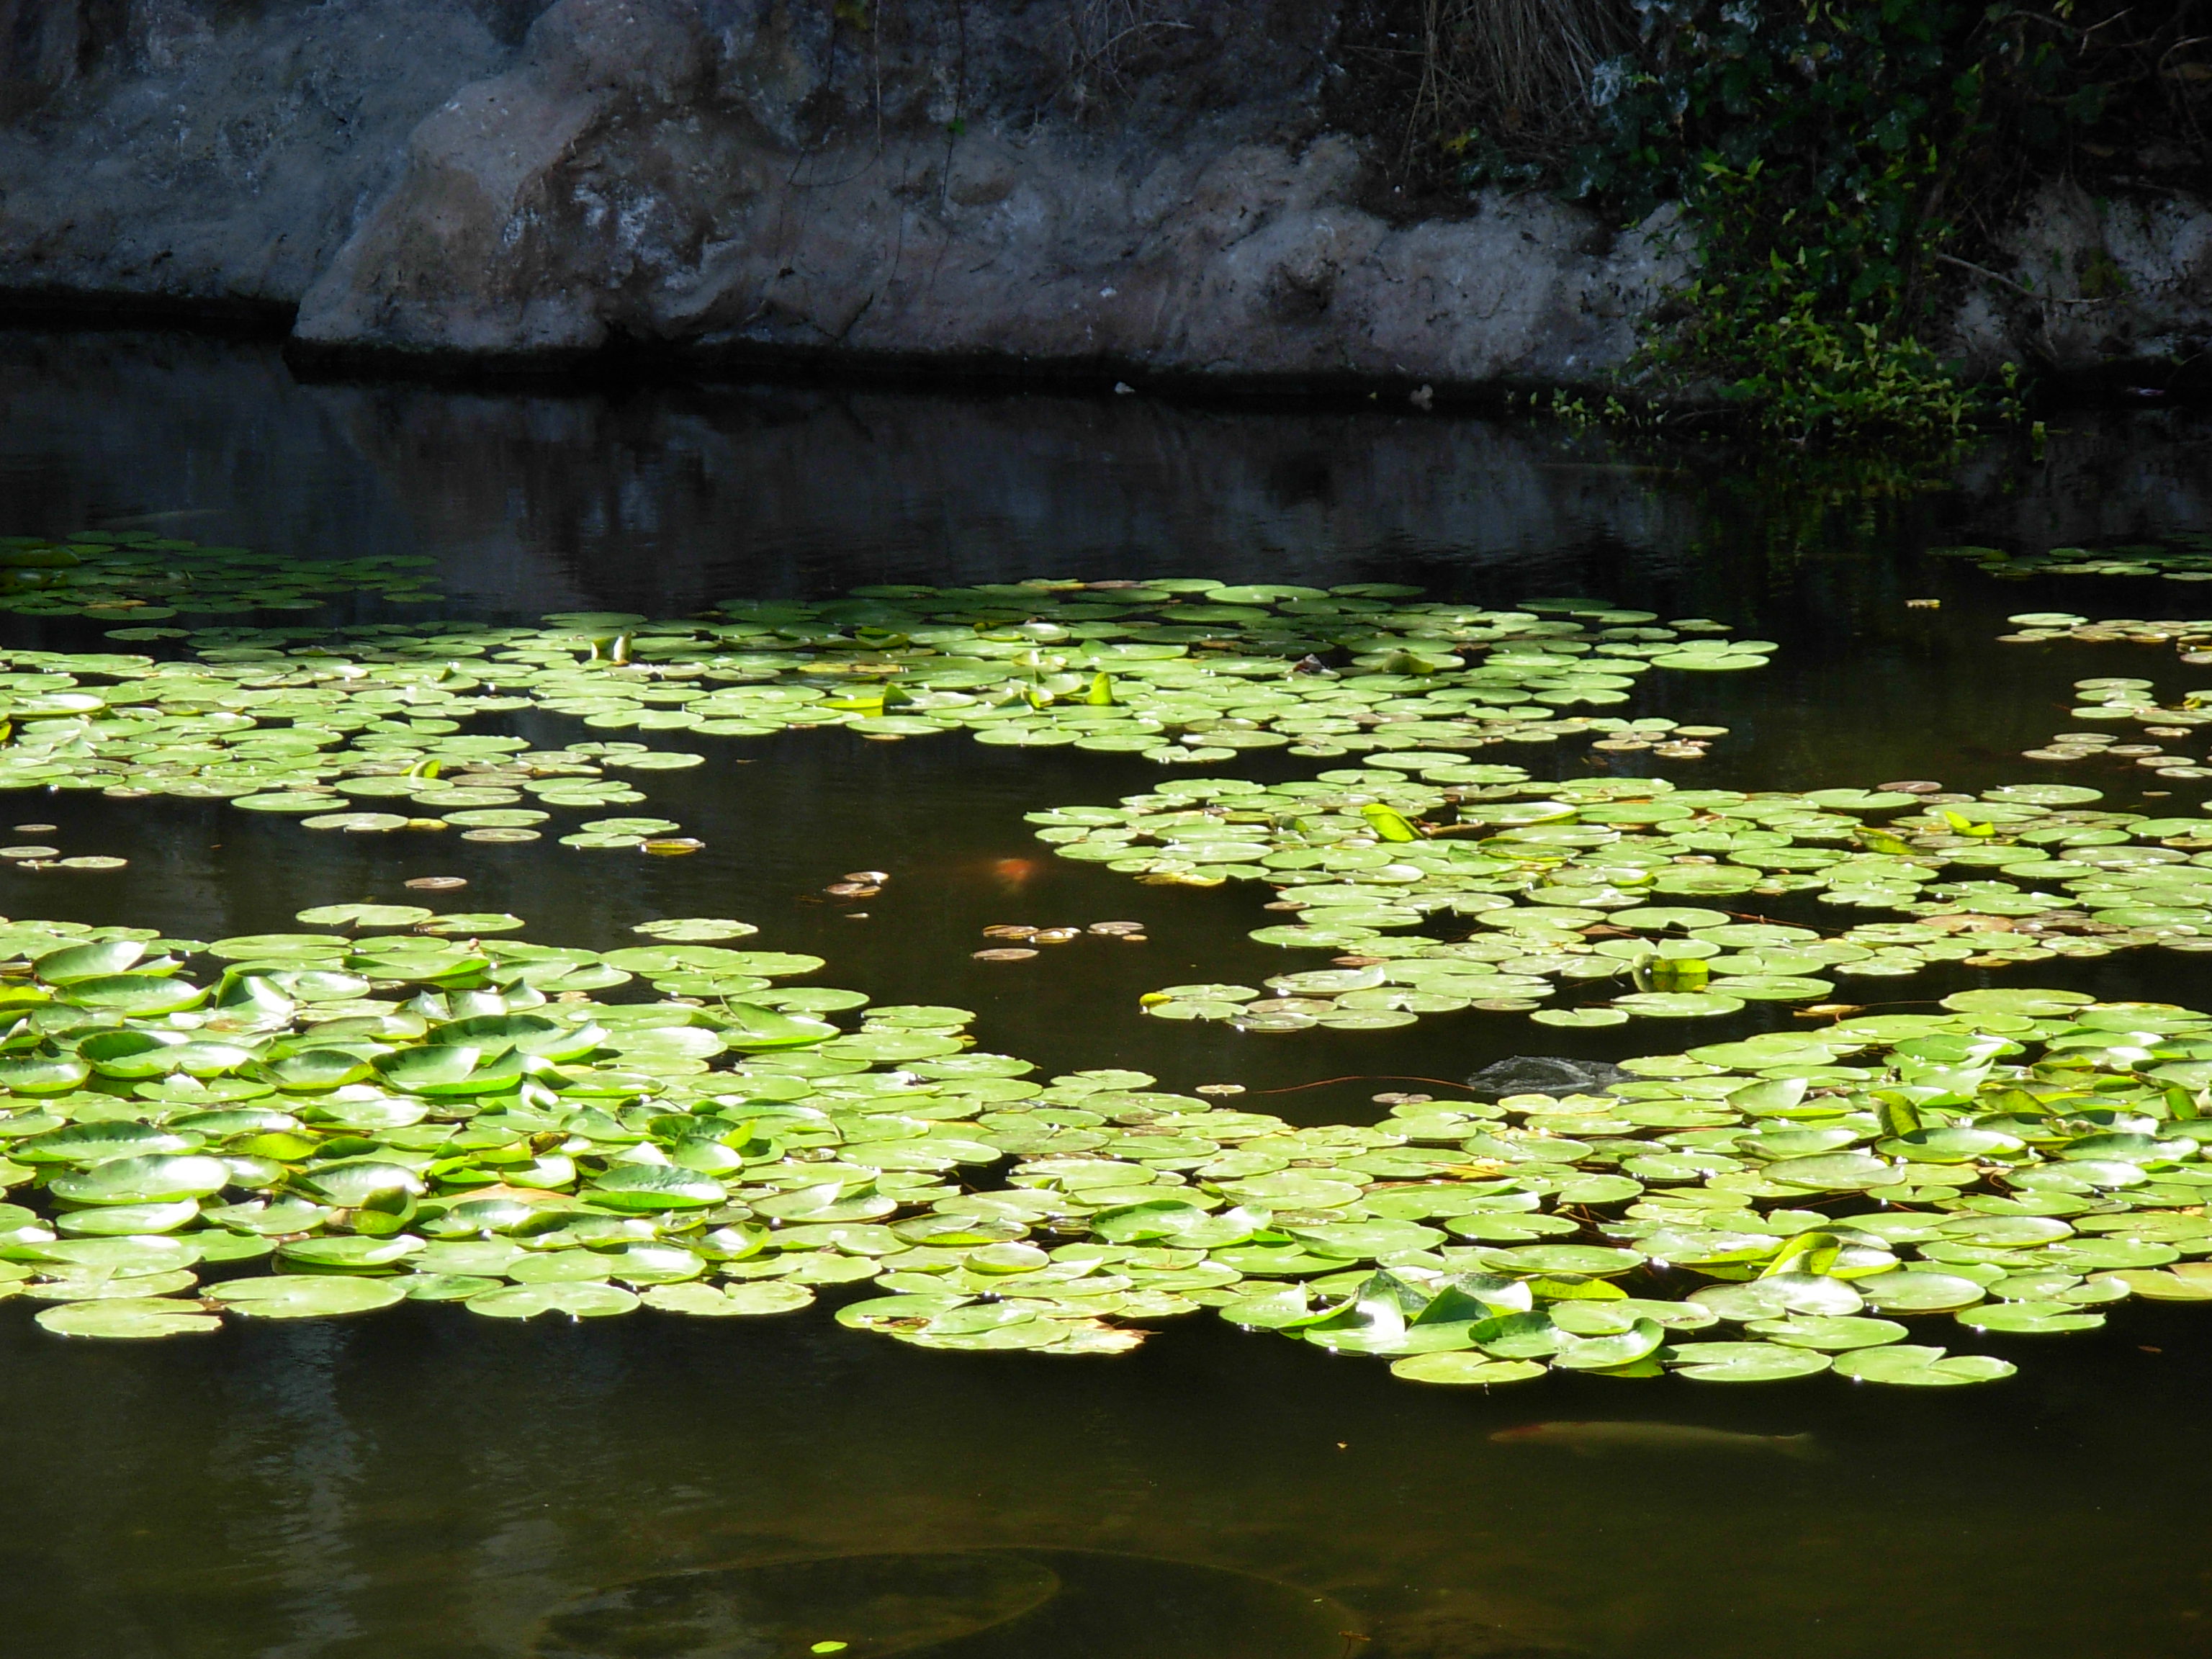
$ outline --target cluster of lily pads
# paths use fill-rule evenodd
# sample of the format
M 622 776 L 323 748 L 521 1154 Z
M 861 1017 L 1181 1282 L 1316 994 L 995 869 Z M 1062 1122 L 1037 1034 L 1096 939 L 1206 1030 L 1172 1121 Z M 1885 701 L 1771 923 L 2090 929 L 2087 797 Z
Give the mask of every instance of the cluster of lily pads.
M 2123 734 L 2095 731 L 2058 732 L 2045 744 L 2022 752 L 2025 758 L 2049 762 L 2070 762 L 2091 759 L 2124 759 L 2163 778 L 2197 780 L 2212 777 L 2212 769 L 2190 756 L 2168 750 L 2163 742 L 2196 736 L 2196 728 L 2212 722 L 2212 712 L 2196 707 L 2197 694 L 2191 693 L 2179 708 L 2161 708 L 2148 679 L 2130 677 L 2102 677 L 2074 683 L 2080 705 L 2071 712 L 2084 721 L 2133 723 L 2144 728 L 2139 735 L 2162 742 L 2121 741 Z
M 2179 662 L 2196 666 L 2212 665 L 2212 620 L 2115 618 L 2094 621 L 2070 612 L 2029 612 L 2008 617 L 2017 631 L 1996 636 L 2002 643 L 2039 643 L 2063 640 L 2085 643 L 2172 644 L 2178 648 Z M 2124 714 L 2107 714 L 2104 718 L 2134 717 L 2174 726 L 2201 724 L 2204 693 L 2185 692 L 2179 708 L 2160 709 L 2155 698 L 2139 695 L 2126 700 L 2129 707 Z M 2147 693 L 2152 683 L 2138 679 L 2115 678 L 2090 684 L 2101 684 Z
M 13 739 L 0 750 L 0 788 L 91 789 L 125 800 L 157 794 L 231 801 L 246 810 L 298 815 L 317 828 L 372 830 L 455 824 L 481 839 L 531 840 L 552 806 L 601 811 L 647 799 L 618 774 L 697 766 L 703 757 L 652 750 L 638 742 L 585 742 L 541 752 L 522 738 L 462 732 L 463 719 L 529 707 L 526 699 L 483 695 L 481 682 L 453 668 L 388 652 L 371 664 L 341 658 L 234 661 L 217 660 L 168 662 L 121 653 L 3 653 L 10 671 L 0 676 L 0 714 L 13 725 Z M 574 845 L 636 845 L 643 836 L 678 827 L 665 819 L 586 823 Z M 405 813 L 374 811 L 378 804 L 404 802 L 422 811 Z
M 2 929 L 1 1177 L 18 1201 L 0 1209 L 0 1293 L 44 1304 L 38 1322 L 64 1336 L 164 1337 L 213 1330 L 222 1318 L 321 1318 L 428 1300 L 496 1317 L 775 1314 L 844 1285 L 839 1321 L 926 1347 L 1093 1354 L 1133 1347 L 1154 1322 L 1202 1310 L 1434 1382 L 1502 1382 L 1562 1369 L 1746 1382 L 1835 1370 L 1864 1380 L 1934 1386 L 2007 1376 L 2006 1362 L 1905 1340 L 1919 1320 L 2016 1334 L 2091 1329 L 2124 1297 L 2211 1300 L 2212 1015 L 2042 989 L 1959 993 L 1938 1013 L 1877 1016 L 1626 1061 L 1601 1092 L 1443 1102 L 1402 1097 L 1376 1125 L 1304 1127 L 1106 1069 L 1034 1080 L 1029 1062 L 973 1048 L 961 1008 L 869 1006 L 858 992 L 776 986 L 820 969 L 819 957 L 732 948 L 746 924 L 706 917 L 644 924 L 653 944 L 599 953 L 512 942 L 514 918 L 348 904 L 303 913 L 316 931 L 198 943 L 55 921 Z M 222 964 L 210 984 L 181 971 L 192 957 Z M 643 977 L 659 1000 L 607 1000 Z
M 2127 544 L 2097 550 L 2070 546 L 2052 547 L 2039 553 L 2013 553 L 2002 549 L 1975 545 L 1940 546 L 1929 549 L 1932 555 L 1973 560 L 1982 569 L 2002 577 L 2021 578 L 2037 574 L 2126 576 L 2155 575 L 2182 581 L 2212 580 L 2212 535 L 2184 532 L 2164 542 Z
M 654 623 L 623 612 L 556 613 L 539 629 L 455 623 L 112 629 L 119 644 L 182 641 L 191 658 L 19 649 L 0 653 L 1 788 L 97 789 L 118 799 L 163 794 L 228 800 L 243 810 L 298 816 L 311 828 L 373 833 L 456 826 L 477 841 L 532 842 L 556 810 L 642 804 L 637 774 L 702 765 L 706 756 L 612 736 L 547 750 L 463 722 L 528 708 L 569 714 L 598 732 L 747 737 L 831 725 L 885 741 L 963 729 L 987 744 L 1129 752 L 1176 764 L 1224 762 L 1247 750 L 1281 747 L 1305 757 L 1418 751 L 1433 763 L 1496 745 L 1594 737 L 1602 747 L 1694 759 L 1723 729 L 1569 712 L 1618 706 L 1651 667 L 1729 672 L 1763 665 L 1771 643 L 1728 640 L 1722 624 L 1692 617 L 1659 627 L 1654 616 L 1586 599 L 1535 600 L 1514 611 L 1407 602 L 1419 590 L 1381 583 L 1330 589 L 1171 580 L 1147 585 L 1030 583 L 968 589 L 874 588 L 827 604 L 729 602 L 717 621 Z M 689 851 L 672 819 L 625 816 L 586 822 L 561 839 L 571 846 Z
M 1015 746 L 1065 745 L 1178 763 L 1226 761 L 1238 750 L 1280 748 L 1307 757 L 1425 746 L 1460 750 L 1589 733 L 1612 744 L 1696 748 L 1722 730 L 1570 712 L 1624 705 L 1638 676 L 1652 668 L 1726 672 L 1764 665 L 1773 642 L 1724 639 L 1725 625 L 1699 617 L 1661 625 L 1656 615 L 1588 599 L 1530 599 L 1510 611 L 1416 600 L 1419 589 L 1393 584 L 1352 584 L 1330 589 L 1174 579 L 1138 584 L 1030 582 L 954 590 L 895 586 L 855 589 L 855 599 L 829 605 L 729 602 L 720 635 L 747 648 L 741 663 L 818 676 L 843 669 L 855 683 L 848 697 L 824 700 L 863 735 L 901 737 L 967 726 L 981 742 Z
M 2063 640 L 2089 643 L 2179 644 L 2185 653 L 2212 639 L 2212 620 L 2118 618 L 2094 620 L 2079 613 L 2063 611 L 2017 612 L 2008 618 L 2016 631 L 1996 636 L 2003 643 L 2039 643 Z M 2184 661 L 2202 660 L 2185 654 Z
M 1838 980 L 1897 979 L 1944 960 L 1990 966 L 2104 955 L 2135 945 L 2212 951 L 2212 820 L 2100 810 L 2098 790 L 2041 783 L 1996 787 L 1979 797 L 1838 788 L 1800 793 L 1678 788 L 1662 778 L 1528 781 L 1516 768 L 1483 767 L 1481 784 L 1440 784 L 1475 769 L 1451 762 L 1415 773 L 1373 765 L 1272 786 L 1234 779 L 1180 780 L 1112 807 L 1070 807 L 1029 814 L 1056 853 L 1159 882 L 1266 881 L 1295 918 L 1253 932 L 1259 943 L 1341 952 L 1338 965 L 1275 976 L 1264 987 L 1204 983 L 1167 988 L 1147 1000 L 1154 1017 L 1221 1020 L 1244 1030 L 1378 1029 L 1460 1008 L 1529 1012 L 1540 1023 L 1575 1027 L 1733 1013 L 1752 1001 L 1817 1003 L 1837 994 Z M 1893 911 L 1905 918 L 1813 927 L 1775 914 L 1791 899 L 1827 912 Z M 1571 1006 L 1539 1006 L 1579 991 Z
M 2139 677 L 2105 676 L 2075 681 L 2072 718 L 2083 722 L 2130 723 L 2146 728 L 2141 735 L 2168 740 L 2194 736 L 2196 729 L 2212 723 L 2212 691 L 2188 690 L 2173 705 L 2162 704 L 2153 680 Z M 2003 643 L 2037 643 L 2058 640 L 2097 643 L 2120 642 L 2178 645 L 2183 662 L 2195 665 L 2212 664 L 2212 620 L 2168 620 L 2113 619 L 2096 623 L 2074 613 L 2038 612 L 2016 614 L 2008 619 L 2019 631 L 1999 636 Z M 2167 753 L 2157 745 L 2118 742 L 2109 733 L 2094 732 L 2058 732 L 2045 744 L 2023 752 L 2024 757 L 2042 761 L 2068 761 L 2109 757 L 2124 758 L 2167 778 L 2200 779 L 2212 775 L 2212 769 L 2187 756 Z
M 342 561 L 295 559 L 234 547 L 207 546 L 144 531 L 85 532 L 61 539 L 18 535 L 0 538 L 0 611 L 30 615 L 80 615 L 96 620 L 153 622 L 177 616 L 243 615 L 257 611 L 313 610 L 337 596 L 367 592 L 393 604 L 435 603 L 446 597 L 426 584 L 422 572 L 435 568 L 435 559 L 420 555 L 374 555 Z
M 966 1009 L 871 1006 L 860 993 L 780 983 L 820 970 L 819 957 L 734 947 L 753 927 L 715 917 L 643 923 L 649 943 L 604 953 L 524 943 L 520 917 L 360 903 L 302 912 L 308 931 L 201 942 L 57 921 L 0 924 L 1 1286 L 62 1335 L 151 1338 L 215 1329 L 222 1317 L 332 1316 L 424 1299 L 492 1316 L 775 1314 L 844 1285 L 839 1321 L 928 1348 L 1122 1352 L 1158 1320 L 1204 1310 L 1436 1382 L 1498 1382 L 1564 1370 L 1759 1382 L 1821 1371 L 1928 1386 L 2007 1376 L 2004 1361 L 1905 1340 L 1917 1317 L 2021 1334 L 2089 1328 L 2123 1297 L 2212 1300 L 2211 1164 L 2212 1015 L 2047 990 L 1962 992 L 1936 1014 L 1877 1016 L 1630 1060 L 1601 1091 L 1397 1105 L 1379 1124 L 1304 1128 L 1109 1069 L 1036 1079 L 1028 1061 L 975 1050 Z M 1568 711 L 1620 707 L 1643 672 L 1757 667 L 1772 646 L 1589 599 L 1529 600 L 1510 612 L 1419 602 L 1418 589 L 1163 581 L 869 588 L 831 604 L 728 602 L 703 621 L 567 612 L 535 629 L 465 625 L 115 629 L 119 643 L 182 642 L 192 658 L 7 652 L 0 786 L 219 799 L 341 831 L 459 827 L 477 839 L 530 841 L 553 811 L 641 804 L 628 776 L 706 758 L 617 739 L 544 750 L 462 722 L 532 708 L 601 730 L 743 738 L 829 724 L 885 740 L 966 728 L 980 741 L 1216 763 L 1259 748 L 1358 763 L 1299 783 L 1185 779 L 1120 804 L 1032 814 L 1057 851 L 1159 883 L 1269 882 L 1289 920 L 1254 937 L 1339 953 L 1328 969 L 1158 993 L 1150 1012 L 1261 1030 L 1388 1027 L 1463 1006 L 1591 1026 L 1829 998 L 1841 978 L 1899 978 L 1937 961 L 2034 962 L 2144 945 L 2212 949 L 2212 821 L 2096 811 L 2087 788 L 1745 794 L 1614 777 L 1543 784 L 1478 750 L 1575 737 L 1688 759 L 1721 730 Z M 422 598 L 398 560 L 302 567 L 143 538 L 0 544 L 18 610 L 156 621 L 171 612 L 308 607 L 343 590 Z M 587 819 L 569 844 L 684 851 L 670 819 Z M 1910 917 L 1826 929 L 1769 914 L 1790 896 Z M 2192 725 L 2118 681 L 2083 683 L 2100 715 Z

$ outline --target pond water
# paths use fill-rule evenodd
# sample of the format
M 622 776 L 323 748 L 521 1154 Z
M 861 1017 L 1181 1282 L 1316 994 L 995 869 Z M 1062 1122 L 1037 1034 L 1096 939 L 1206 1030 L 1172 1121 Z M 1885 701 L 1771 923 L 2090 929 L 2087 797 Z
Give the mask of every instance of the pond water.
M 2212 1641 L 2212 1567 L 2201 1546 L 2212 1319 L 2187 1304 L 2126 1303 L 2096 1332 L 1978 1341 L 2021 1370 L 1981 1389 L 1869 1389 L 1828 1375 L 1749 1389 L 1563 1374 L 1497 1389 L 1436 1388 L 1209 1317 L 1170 1322 L 1137 1353 L 1093 1358 L 925 1352 L 838 1327 L 821 1308 L 773 1319 L 485 1320 L 426 1303 L 353 1320 L 232 1325 L 198 1341 L 101 1344 L 51 1336 L 17 1301 L 0 1309 L 9 1448 L 0 1464 L 0 1568 L 18 1650 L 53 1655 L 768 1659 L 842 1640 L 848 1652 L 1065 1659 L 1488 1659 L 1541 1655 L 1692 1659 L 2197 1655 Z M 1316 585 L 1396 581 L 1495 608 L 1547 592 L 1725 620 L 1781 647 L 1759 672 L 1682 675 L 1646 688 L 1634 712 L 1729 728 L 1703 761 L 1516 755 L 1543 776 L 1653 769 L 1688 786 L 1787 790 L 1928 778 L 1965 791 L 2052 775 L 2018 757 L 2067 724 L 2074 679 L 2137 674 L 2186 690 L 2171 651 L 2121 643 L 1996 645 L 2010 613 L 2188 617 L 2197 587 L 2133 576 L 1997 579 L 1930 545 L 2114 546 L 2212 529 L 2211 422 L 2181 411 L 2057 416 L 2045 449 L 1994 447 L 1940 489 L 1836 496 L 1684 453 L 1624 459 L 1555 429 L 1376 409 L 1303 413 L 745 386 L 513 392 L 297 383 L 264 345 L 112 333 L 0 337 L 0 533 L 132 526 L 306 558 L 429 555 L 458 617 L 513 622 L 586 608 L 677 617 L 729 598 L 831 598 L 858 584 L 1186 575 Z M 0 868 L 0 911 L 210 938 L 283 930 L 307 906 L 406 897 L 407 878 L 464 876 L 471 904 L 527 916 L 532 939 L 609 950 L 642 917 L 738 916 L 878 1000 L 972 1007 L 981 1043 L 1044 1067 L 1139 1067 L 1173 1091 L 1231 1080 L 1294 1122 L 1371 1122 L 1374 1095 L 1526 1052 L 1612 1058 L 1790 1024 L 1771 1003 L 1680 1031 L 1547 1030 L 1515 1013 L 1451 1012 L 1395 1030 L 1273 1036 L 1143 1018 L 1139 996 L 1173 981 L 1249 981 L 1311 963 L 1253 943 L 1259 889 L 1149 886 L 1042 848 L 1022 814 L 1151 788 L 1161 769 L 1137 756 L 866 739 L 830 729 L 713 741 L 706 767 L 654 775 L 652 805 L 707 844 L 690 858 L 309 831 L 214 802 L 15 793 L 0 807 L 65 851 L 127 856 L 106 874 Z M 2029 982 L 2212 1007 L 2205 957 L 2144 951 L 2038 972 Z M 987 925 L 1141 920 L 1147 944 L 1095 940 L 1019 965 L 973 961 Z M 1593 1449 L 1491 1437 L 1554 1419 L 1680 1425 L 1811 1441 L 1749 1445 L 1677 1435 Z M 2209 792 L 2109 759 L 2063 769 L 2121 808 L 2190 814 Z M 21 615 L 0 621 L 7 645 L 100 649 L 97 625 Z M 822 888 L 865 868 L 891 877 L 858 921 Z M 2005 970 L 1936 968 L 1901 996 L 2007 983 Z M 564 716 L 530 711 L 512 729 L 550 747 L 580 735 Z M 1291 778 L 1301 763 L 1277 754 L 1220 771 Z M 340 617 L 420 620 L 355 595 Z

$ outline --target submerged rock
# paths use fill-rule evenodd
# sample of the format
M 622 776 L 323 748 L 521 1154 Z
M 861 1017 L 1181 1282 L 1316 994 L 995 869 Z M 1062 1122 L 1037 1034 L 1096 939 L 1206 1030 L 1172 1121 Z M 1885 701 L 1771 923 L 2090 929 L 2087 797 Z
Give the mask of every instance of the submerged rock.
M 1611 1063 L 1561 1057 L 1522 1055 L 1499 1060 L 1468 1076 L 1467 1085 L 1479 1092 L 1498 1097 L 1520 1093 L 1561 1094 L 1597 1091 L 1610 1085 L 1633 1080 L 1633 1074 Z

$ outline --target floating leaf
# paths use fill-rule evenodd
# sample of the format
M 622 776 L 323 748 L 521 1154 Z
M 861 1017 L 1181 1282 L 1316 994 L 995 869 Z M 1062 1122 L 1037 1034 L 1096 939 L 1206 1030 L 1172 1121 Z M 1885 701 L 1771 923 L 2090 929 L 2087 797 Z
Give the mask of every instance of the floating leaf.
M 1948 1357 L 1942 1347 L 1899 1345 L 1865 1349 L 1842 1355 L 1833 1364 L 1838 1373 L 1855 1380 L 1906 1386 L 1956 1386 L 2000 1380 L 2014 1373 L 2017 1367 L 1989 1356 L 1966 1355 Z
M 641 1300 L 635 1294 L 601 1282 L 560 1281 L 512 1285 L 469 1297 L 464 1304 L 471 1312 L 506 1319 L 529 1319 L 546 1314 L 563 1315 L 574 1319 L 623 1315 L 635 1310 Z
M 1535 1360 L 1504 1360 L 1474 1352 L 1443 1352 L 1417 1355 L 1396 1360 L 1390 1365 L 1393 1375 L 1411 1382 L 1452 1385 L 1490 1385 L 1526 1381 L 1545 1374 L 1547 1365 Z
M 252 1316 L 284 1319 L 323 1317 L 372 1311 L 402 1301 L 404 1293 L 391 1280 L 345 1275 L 303 1274 L 282 1277 L 235 1279 L 208 1287 L 207 1294 L 236 1312 Z
M 56 1335 L 106 1340 L 151 1340 L 212 1332 L 219 1328 L 221 1321 L 210 1316 L 197 1303 L 146 1297 L 66 1304 L 41 1310 L 35 1318 L 42 1328 Z

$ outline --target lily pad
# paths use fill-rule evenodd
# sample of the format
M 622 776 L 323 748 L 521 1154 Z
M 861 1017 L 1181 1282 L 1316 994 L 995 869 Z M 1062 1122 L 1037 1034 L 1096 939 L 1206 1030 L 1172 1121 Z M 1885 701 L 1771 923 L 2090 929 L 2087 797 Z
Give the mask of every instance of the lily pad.
M 372 1311 L 402 1301 L 404 1293 L 389 1279 L 320 1273 L 231 1279 L 208 1287 L 206 1294 L 238 1313 L 257 1317 L 287 1319 L 325 1317 Z
M 1677 1374 L 1694 1381 L 1735 1383 L 1779 1382 L 1814 1375 L 1830 1368 L 1829 1355 L 1803 1347 L 1766 1343 L 1686 1343 L 1674 1351 Z
M 1837 1373 L 1858 1381 L 1917 1387 L 1959 1386 L 1999 1380 L 2014 1374 L 2016 1367 L 2002 1360 L 1982 1355 L 1947 1356 L 1944 1349 L 1934 1346 L 1899 1345 L 1861 1350 L 1839 1356 L 1833 1364 Z
M 156 1340 L 181 1335 L 207 1334 L 219 1329 L 221 1322 L 196 1303 L 155 1297 L 71 1303 L 42 1309 L 36 1316 L 37 1322 L 46 1331 L 59 1336 L 107 1340 Z
M 635 1294 L 604 1283 L 571 1280 L 514 1285 L 490 1291 L 468 1298 L 464 1304 L 471 1312 L 505 1319 L 528 1319 L 548 1314 L 564 1315 L 573 1319 L 617 1316 L 632 1312 L 641 1301 Z
M 1548 1368 L 1540 1361 L 1498 1359 L 1480 1353 L 1457 1352 L 1414 1355 L 1395 1361 L 1390 1367 L 1393 1376 L 1412 1382 L 1457 1386 L 1486 1386 L 1528 1381 L 1543 1375 Z

